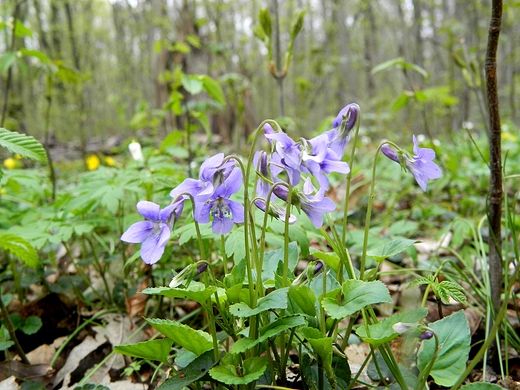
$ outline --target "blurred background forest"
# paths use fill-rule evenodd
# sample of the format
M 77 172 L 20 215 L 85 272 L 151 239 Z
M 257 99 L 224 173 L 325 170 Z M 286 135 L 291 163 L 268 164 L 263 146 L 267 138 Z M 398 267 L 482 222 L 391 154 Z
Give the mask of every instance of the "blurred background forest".
M 217 135 L 215 139 L 227 143 L 244 143 L 247 135 L 265 118 L 282 118 L 287 131 L 314 132 L 330 126 L 330 120 L 320 123 L 326 115 L 333 116 L 347 103 L 356 102 L 361 106 L 363 135 L 402 139 L 421 133 L 432 138 L 469 128 L 484 133 L 488 125 L 484 77 L 484 58 L 490 14 L 489 0 L 378 0 L 374 1 L 304 0 L 6 0 L 0 6 L 0 107 L 6 111 L 4 127 L 32 135 L 45 142 L 73 142 L 85 151 L 86 144 L 95 140 L 108 148 L 127 139 L 151 136 L 159 140 L 176 129 L 183 129 L 188 110 L 193 125 Z M 520 121 L 520 99 L 516 99 L 520 85 L 520 23 L 520 0 L 505 2 L 498 62 L 502 123 L 514 129 Z M 259 10 L 268 6 L 273 22 L 272 61 L 282 63 L 290 41 L 291 28 L 301 11 L 305 11 L 302 30 L 294 41 L 294 55 L 286 77 L 282 80 L 283 100 L 279 101 L 280 87 L 268 68 L 268 52 L 259 27 Z M 181 80 L 184 75 L 209 75 L 221 85 L 226 100 L 212 99 L 205 94 L 190 94 Z M 12 16 L 16 11 L 21 22 L 13 27 Z

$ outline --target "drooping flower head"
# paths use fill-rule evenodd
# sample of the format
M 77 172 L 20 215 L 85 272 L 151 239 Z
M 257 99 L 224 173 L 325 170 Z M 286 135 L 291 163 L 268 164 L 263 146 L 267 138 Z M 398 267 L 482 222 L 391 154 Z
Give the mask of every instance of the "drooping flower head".
M 413 149 L 414 155 L 411 155 L 404 150 L 395 151 L 389 146 L 385 144 L 381 148 L 382 153 L 387 157 L 400 164 L 403 169 L 410 171 L 421 188 L 426 192 L 428 179 L 436 179 L 441 177 L 442 173 L 437 164 L 432 161 L 436 155 L 434 150 L 427 148 L 421 148 L 418 146 L 418 142 L 414 134 L 413 139 L 414 146 Z
M 224 153 L 220 153 L 210 158 L 209 158 L 201 164 L 199 176 L 199 180 L 188 178 L 185 180 L 170 192 L 170 196 L 175 200 L 180 195 L 184 193 L 190 194 L 194 199 L 196 203 L 203 202 L 207 200 L 211 195 L 229 176 L 233 170 L 234 166 L 234 161 L 228 161 L 224 163 Z
M 266 211 L 267 207 L 267 203 L 266 200 L 269 194 L 272 185 L 269 181 L 271 177 L 268 167 L 267 153 L 264 151 L 257 151 L 254 156 L 253 163 L 258 173 L 257 185 L 256 186 L 257 199 L 254 200 L 254 204 L 261 210 L 282 221 L 285 221 L 286 217 L 286 210 L 275 203 L 275 198 L 274 194 L 271 194 L 269 205 L 269 210 Z M 289 217 L 288 224 L 293 224 L 298 220 L 294 215 L 290 215 Z
M 328 174 L 335 172 L 346 174 L 350 172 L 350 168 L 346 162 L 341 161 L 341 158 L 333 149 L 329 148 L 329 143 L 327 134 L 324 133 L 310 140 L 304 142 L 304 146 L 302 149 L 302 165 L 306 171 L 316 177 L 320 185 L 324 190 L 328 190 L 329 187 Z
M 170 237 L 174 225 L 182 213 L 185 198 L 182 198 L 161 210 L 158 204 L 148 201 L 141 201 L 137 203 L 137 211 L 147 220 L 133 223 L 121 237 L 122 241 L 130 243 L 142 243 L 141 248 L 141 257 L 146 264 L 154 264 L 160 259 L 164 252 L 165 246 Z
M 234 223 L 240 223 L 244 222 L 244 210 L 243 205 L 230 199 L 231 196 L 239 190 L 242 184 L 242 171 L 235 167 L 223 184 L 218 187 L 204 203 L 196 204 L 196 210 L 195 219 L 200 223 L 210 223 L 210 217 L 213 217 L 212 226 L 213 233 L 222 235 L 228 233 L 232 228 Z
M 328 147 L 334 151 L 341 160 L 343 156 L 347 145 L 350 139 L 349 134 L 359 120 L 359 113 L 360 109 L 358 105 L 352 102 L 341 110 L 333 121 L 333 129 L 324 133 L 328 135 L 329 141 Z
M 273 144 L 274 152 L 271 159 L 273 164 L 271 166 L 273 175 L 276 176 L 282 171 L 286 171 L 290 182 L 293 186 L 298 184 L 300 180 L 301 158 L 300 144 L 296 142 L 286 134 L 282 132 L 280 133 L 273 132 L 275 133 L 266 132 L 265 135 L 268 140 Z
M 323 215 L 331 212 L 336 209 L 335 203 L 330 199 L 324 196 L 325 192 L 324 188 L 321 188 L 317 191 L 313 185 L 311 179 L 307 178 L 301 191 L 294 189 L 293 196 L 291 196 L 291 204 L 293 205 L 305 213 L 309 218 L 314 226 L 318 229 L 323 225 Z M 273 191 L 277 197 L 285 201 L 288 201 L 288 192 L 287 188 L 280 186 L 276 186 Z

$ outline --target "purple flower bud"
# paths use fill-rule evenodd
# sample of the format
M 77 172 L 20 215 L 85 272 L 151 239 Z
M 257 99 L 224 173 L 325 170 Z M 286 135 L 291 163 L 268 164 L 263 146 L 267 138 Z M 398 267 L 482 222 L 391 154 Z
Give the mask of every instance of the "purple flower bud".
M 358 111 L 359 107 L 356 103 L 351 103 L 343 108 L 338 114 L 336 118 L 334 119 L 333 124 L 333 128 L 338 127 L 342 122 L 345 116 L 347 117 L 346 132 L 349 132 L 354 126 L 357 120 L 358 116 Z
M 204 272 L 208 268 L 208 264 L 207 263 L 203 263 L 201 264 L 197 267 L 196 274 L 199 275 Z
M 427 340 L 432 338 L 433 337 L 433 333 L 430 331 L 424 331 L 419 337 L 420 340 Z
M 323 267 L 324 263 L 322 261 L 318 261 L 315 266 L 314 270 L 314 274 L 317 274 Z
M 284 201 L 287 201 L 288 197 L 288 189 L 284 186 L 277 185 L 273 190 L 273 193 L 279 198 Z

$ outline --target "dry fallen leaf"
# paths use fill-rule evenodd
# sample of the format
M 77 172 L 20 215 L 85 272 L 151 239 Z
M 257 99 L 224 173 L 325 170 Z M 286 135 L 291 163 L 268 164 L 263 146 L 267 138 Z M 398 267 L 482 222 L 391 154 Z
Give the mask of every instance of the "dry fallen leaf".
M 0 380 L 3 380 L 13 375 L 18 379 L 31 380 L 46 384 L 49 382 L 55 371 L 49 366 L 45 364 L 39 364 L 27 365 L 17 360 L 12 360 L 8 361 L 4 361 L 0 363 Z
M 92 336 L 88 335 L 83 341 L 82 343 L 73 348 L 68 357 L 65 364 L 58 372 L 53 382 L 54 387 L 58 386 L 63 380 L 62 389 L 67 389 L 70 383 L 71 375 L 76 369 L 85 357 L 107 341 L 104 337 L 96 335 L 95 340 Z
M 16 378 L 13 376 L 10 377 L 0 382 L 0 390 L 20 390 L 21 388 L 16 382 Z
M 128 315 L 131 319 L 135 316 L 140 316 L 144 315 L 145 308 L 148 297 L 148 295 L 139 292 L 143 290 L 149 286 L 149 278 L 145 278 L 139 285 L 137 289 L 138 292 L 125 300 Z

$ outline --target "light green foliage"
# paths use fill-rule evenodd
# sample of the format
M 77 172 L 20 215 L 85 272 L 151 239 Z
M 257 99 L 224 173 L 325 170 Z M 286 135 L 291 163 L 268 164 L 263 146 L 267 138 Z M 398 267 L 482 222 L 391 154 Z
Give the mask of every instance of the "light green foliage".
M 211 336 L 207 333 L 203 331 L 194 329 L 186 325 L 173 321 L 160 319 L 146 318 L 147 323 L 149 324 L 161 333 L 174 342 L 199 356 L 212 348 Z
M 447 281 L 438 282 L 438 279 L 434 276 L 431 275 L 429 276 L 417 279 L 409 284 L 408 288 L 418 285 L 429 285 L 437 298 L 448 304 L 451 298 L 458 302 L 462 303 L 466 303 L 467 299 L 465 295 L 465 291 L 463 287 L 455 282 Z
M 134 344 L 114 346 L 114 351 L 125 355 L 145 359 L 159 361 L 168 364 L 168 360 L 173 342 L 173 340 L 165 337 L 164 339 L 150 340 Z
M 418 241 L 414 240 L 406 239 L 395 239 L 381 245 L 367 252 L 367 256 L 372 257 L 377 261 L 381 262 L 387 258 L 394 256 L 404 251 Z
M 37 268 L 40 263 L 37 252 L 34 248 L 29 242 L 22 238 L 13 234 L 0 234 L 0 248 L 6 250 L 14 255 L 21 260 L 27 265 L 32 268 Z
M 5 148 L 12 153 L 36 161 L 43 162 L 47 161 L 47 156 L 42 144 L 32 137 L 2 128 L 0 128 L 0 146 Z
M 342 286 L 342 293 L 343 295 L 342 304 L 338 304 L 337 300 L 330 297 L 327 297 L 322 300 L 322 305 L 330 316 L 335 319 L 342 319 L 349 316 L 362 309 L 370 305 L 386 302 L 393 302 L 386 286 L 379 281 L 369 282 L 358 280 L 346 280 Z
M 303 317 L 299 315 L 294 315 L 280 318 L 272 322 L 259 330 L 259 336 L 255 339 L 247 337 L 242 338 L 235 342 L 230 351 L 235 354 L 244 352 L 254 347 L 260 343 L 262 343 L 269 338 L 273 337 L 286 330 L 307 324 L 306 323 Z
M 264 357 L 252 357 L 244 360 L 241 367 L 237 367 L 232 361 L 227 364 L 225 358 L 220 365 L 212 368 L 209 372 L 210 376 L 216 380 L 229 385 L 244 385 L 252 382 L 258 379 L 264 372 L 267 367 L 267 359 Z
M 230 306 L 230 313 L 235 316 L 241 318 L 253 316 L 266 311 L 276 309 L 287 309 L 287 298 L 288 288 L 282 288 L 274 291 L 262 298 L 260 298 L 255 308 L 251 308 L 250 306 L 245 303 L 237 303 Z
M 418 369 L 423 370 L 434 359 L 433 367 L 430 374 L 440 386 L 452 386 L 458 380 L 460 375 L 465 370 L 470 347 L 470 332 L 468 323 L 463 311 L 459 311 L 428 326 L 437 335 L 439 346 L 439 350 L 435 357 L 435 339 L 425 340 L 422 349 L 418 355 Z
M 396 314 L 382 320 L 376 324 L 368 325 L 367 327 L 363 326 L 358 327 L 356 332 L 362 339 L 370 344 L 374 347 L 377 347 L 384 343 L 389 342 L 399 336 L 392 327 L 398 322 L 407 323 L 415 323 L 427 316 L 428 310 L 423 308 Z

